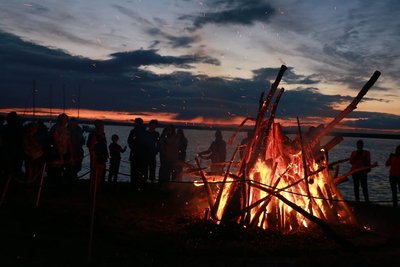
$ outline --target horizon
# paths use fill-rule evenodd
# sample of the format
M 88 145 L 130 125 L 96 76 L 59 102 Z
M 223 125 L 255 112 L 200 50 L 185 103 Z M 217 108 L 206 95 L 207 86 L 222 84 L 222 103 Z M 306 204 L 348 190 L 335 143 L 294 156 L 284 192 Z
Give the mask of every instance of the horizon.
M 116 125 L 125 126 L 134 125 L 134 118 L 141 117 L 146 125 L 151 119 L 157 119 L 159 123 L 158 129 L 170 124 L 188 129 L 196 129 L 200 130 L 207 129 L 219 129 L 231 131 L 246 131 L 251 130 L 254 126 L 254 120 L 248 117 L 243 126 L 240 126 L 246 118 L 237 117 L 232 120 L 219 121 L 215 120 L 205 121 L 203 117 L 198 120 L 185 121 L 174 118 L 175 114 L 143 113 L 134 113 L 118 111 L 81 110 L 73 109 L 53 109 L 50 115 L 50 109 L 44 108 L 37 108 L 34 114 L 33 110 L 13 108 L 0 108 L 0 114 L 5 116 L 10 112 L 15 112 L 27 121 L 37 119 L 51 122 L 55 122 L 59 114 L 64 113 L 70 117 L 78 120 L 83 124 L 92 124 L 94 120 L 98 119 L 103 120 L 106 125 Z M 344 126 L 340 122 L 327 136 L 333 136 L 338 134 L 349 137 L 353 136 L 358 137 L 383 138 L 400 139 L 400 130 L 384 129 L 386 130 L 367 128 L 352 128 Z M 287 133 L 298 133 L 298 128 L 297 121 L 293 120 L 287 120 L 275 119 L 275 122 L 280 124 Z M 335 118 L 327 118 L 322 124 L 321 121 L 317 124 L 312 121 L 301 123 L 301 128 L 307 128 L 313 126 L 317 126 L 321 124 L 325 125 Z

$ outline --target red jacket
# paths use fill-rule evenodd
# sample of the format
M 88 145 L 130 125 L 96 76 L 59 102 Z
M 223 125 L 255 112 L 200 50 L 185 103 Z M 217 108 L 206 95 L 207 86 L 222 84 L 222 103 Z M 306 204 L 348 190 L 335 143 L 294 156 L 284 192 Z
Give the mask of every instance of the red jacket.
M 400 155 L 393 154 L 392 153 L 386 162 L 386 166 L 390 166 L 390 176 L 400 177 Z

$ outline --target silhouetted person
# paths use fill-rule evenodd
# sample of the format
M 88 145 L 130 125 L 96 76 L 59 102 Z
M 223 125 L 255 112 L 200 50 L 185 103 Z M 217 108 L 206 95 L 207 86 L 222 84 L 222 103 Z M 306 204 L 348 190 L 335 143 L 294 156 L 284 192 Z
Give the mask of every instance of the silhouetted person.
M 5 116 L 0 114 L 0 189 L 3 180 L 4 174 L 4 151 L 3 136 L 2 136 L 5 120 Z
M 364 144 L 362 140 L 358 140 L 356 144 L 357 150 L 352 152 L 350 158 L 351 170 L 353 170 L 371 165 L 371 160 L 369 151 L 363 149 Z M 357 172 L 352 175 L 354 186 L 354 193 L 356 201 L 359 201 L 359 188 L 360 184 L 363 192 L 364 200 L 368 203 L 369 199 L 367 180 L 367 173 L 371 170 L 369 169 Z
M 117 182 L 120 165 L 121 157 L 121 153 L 123 153 L 126 151 L 127 147 L 122 148 L 118 143 L 119 139 L 118 135 L 114 134 L 111 138 L 112 142 L 109 146 L 110 157 L 109 174 L 108 179 L 108 183 L 112 183 L 115 185 Z
M 134 129 L 131 130 L 128 139 L 128 143 L 130 150 L 131 174 L 131 184 L 140 187 L 146 182 L 148 177 L 147 172 L 147 145 L 146 147 L 147 141 L 147 135 L 146 130 L 143 124 L 143 120 L 140 118 L 135 118 L 135 124 Z
M 159 179 L 159 183 L 162 183 L 177 179 L 177 167 L 179 150 L 178 149 L 178 141 L 175 130 L 175 126 L 169 125 L 163 131 L 161 135 L 159 145 L 160 143 L 160 160 Z
M 64 112 L 58 116 L 56 124 L 50 129 L 50 139 L 52 150 L 52 155 L 47 167 L 48 167 L 48 173 L 50 177 L 59 181 L 66 178 L 66 168 L 69 163 L 71 159 L 71 136 L 70 132 L 68 128 L 69 118 Z
M 390 166 L 389 179 L 390 184 L 392 193 L 393 204 L 394 208 L 398 206 L 398 202 L 397 191 L 398 189 L 400 192 L 400 145 L 396 147 L 396 150 L 394 154 L 392 152 L 386 162 L 386 166 Z
M 199 156 L 204 159 L 211 159 L 211 172 L 214 173 L 218 174 L 222 174 L 224 170 L 224 164 L 226 157 L 226 144 L 224 140 L 223 139 L 222 134 L 220 130 L 215 131 L 215 139 L 207 150 L 199 153 Z
M 152 120 L 149 122 L 147 134 L 148 133 L 147 139 L 148 137 L 148 146 L 146 168 L 148 170 L 149 180 L 153 183 L 155 182 L 156 164 L 156 156 L 159 151 L 159 143 L 160 135 L 156 130 L 157 124 L 158 126 L 158 121 L 156 120 Z
M 177 175 L 176 175 L 178 180 L 182 180 L 182 176 L 183 164 L 185 163 L 186 159 L 186 151 L 188 143 L 188 141 L 184 134 L 183 130 L 180 127 L 177 131 L 177 138 L 178 154 L 178 158 L 177 171 Z
M 97 189 L 100 185 L 104 181 L 106 169 L 106 163 L 109 157 L 106 138 L 104 130 L 104 124 L 101 120 L 97 120 L 94 122 L 95 130 L 89 134 L 87 142 L 87 146 L 89 150 L 90 155 L 91 175 L 91 184 L 93 189 L 94 183 L 97 183 Z
M 39 138 L 39 123 L 32 122 L 25 126 L 25 129 L 23 139 L 23 145 L 25 157 L 25 164 L 26 178 L 27 182 L 32 182 L 39 178 L 42 174 L 44 161 L 44 148 L 43 148 Z
M 78 121 L 75 119 L 71 119 L 69 123 L 68 128 L 70 132 L 71 143 L 71 147 L 70 154 L 71 152 L 70 160 L 67 165 L 67 169 L 66 171 L 68 179 L 74 180 L 78 178 L 78 173 L 82 168 L 82 163 L 84 155 L 83 144 L 84 146 L 85 140 L 83 134 L 83 129 L 79 125 Z
M 6 118 L 7 124 L 2 127 L 2 137 L 4 158 L 3 159 L 4 172 L 6 176 L 20 176 L 22 173 L 22 166 L 24 154 L 23 151 L 23 145 L 22 141 L 23 135 L 22 119 L 18 116 L 16 112 L 9 112 Z
M 241 147 L 239 151 L 240 153 L 240 158 L 242 158 L 244 153 L 250 144 L 251 139 L 252 141 L 253 136 L 253 132 L 251 131 L 247 131 L 247 133 L 246 137 L 242 139 L 241 144 L 240 142 Z

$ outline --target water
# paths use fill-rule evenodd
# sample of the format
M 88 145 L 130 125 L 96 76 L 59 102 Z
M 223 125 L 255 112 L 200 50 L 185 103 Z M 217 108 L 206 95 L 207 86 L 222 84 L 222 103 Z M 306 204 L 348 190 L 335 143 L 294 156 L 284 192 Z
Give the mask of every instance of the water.
M 371 171 L 368 175 L 368 183 L 370 199 L 373 202 L 378 202 L 383 205 L 391 205 L 391 194 L 388 175 L 389 171 L 388 167 L 385 167 L 385 163 L 389 155 L 394 152 L 396 146 L 400 144 L 400 140 L 380 139 L 371 139 L 364 139 L 364 149 L 369 150 L 371 154 L 371 162 L 377 162 L 378 166 Z M 200 152 L 206 150 L 214 139 L 215 130 L 196 130 L 184 129 L 185 136 L 188 140 L 187 155 L 186 161 L 195 165 L 194 158 Z M 329 156 L 330 162 L 346 158 L 348 158 L 356 146 L 356 141 L 360 138 L 349 138 L 344 139 L 340 144 L 330 151 Z M 127 138 L 132 127 L 128 126 L 114 126 L 106 125 L 105 130 L 108 143 L 109 145 L 112 134 L 118 134 L 120 138 L 119 142 L 121 146 L 127 145 Z M 129 161 L 129 149 L 122 155 L 119 179 L 121 181 L 129 181 L 130 166 Z M 351 178 L 349 180 L 337 186 L 346 200 L 354 200 L 353 185 Z M 235 149 L 237 144 L 244 138 L 246 134 L 241 132 L 237 136 L 233 145 L 227 147 L 227 160 L 231 158 L 232 154 Z M 350 163 L 342 163 L 340 167 L 339 175 L 344 173 L 350 170 Z M 89 158 L 86 156 L 83 163 L 83 167 L 81 175 L 89 170 Z M 222 131 L 225 142 L 231 137 L 233 131 Z M 363 199 L 361 187 L 360 194 L 361 200 Z M 89 154 L 85 146 L 85 155 Z M 159 162 L 157 162 L 157 176 L 158 172 Z M 156 129 L 161 133 L 162 129 Z

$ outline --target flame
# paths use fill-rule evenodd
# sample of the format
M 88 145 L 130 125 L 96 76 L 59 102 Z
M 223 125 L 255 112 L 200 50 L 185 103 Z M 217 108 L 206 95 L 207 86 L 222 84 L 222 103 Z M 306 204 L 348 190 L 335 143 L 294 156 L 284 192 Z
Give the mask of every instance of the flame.
M 235 194 L 241 194 L 241 197 L 246 196 L 245 205 L 241 207 L 237 221 L 245 221 L 244 225 L 256 226 L 266 229 L 276 229 L 286 233 L 292 232 L 302 227 L 308 228 L 312 224 L 297 209 L 301 209 L 322 220 L 332 223 L 354 223 L 354 219 L 347 205 L 343 202 L 343 198 L 332 182 L 326 167 L 327 163 L 325 158 L 313 153 L 307 142 L 303 151 L 298 140 L 291 140 L 283 135 L 279 123 L 273 124 L 264 149 L 253 166 L 247 166 L 247 180 L 243 181 L 228 178 L 229 183 L 220 183 L 214 196 L 215 200 L 216 212 L 214 218 L 217 223 L 223 220 L 228 210 L 232 213 L 234 199 Z M 276 194 L 295 204 L 295 208 L 283 202 Z M 207 181 L 223 181 L 223 177 L 207 177 Z M 252 162 L 247 158 L 243 158 L 241 164 Z M 249 157 L 256 152 L 250 148 Z M 238 188 L 245 189 L 243 195 Z M 216 199 L 220 194 L 220 202 Z M 256 133 L 254 138 L 258 138 Z M 240 173 L 235 176 L 239 177 Z

